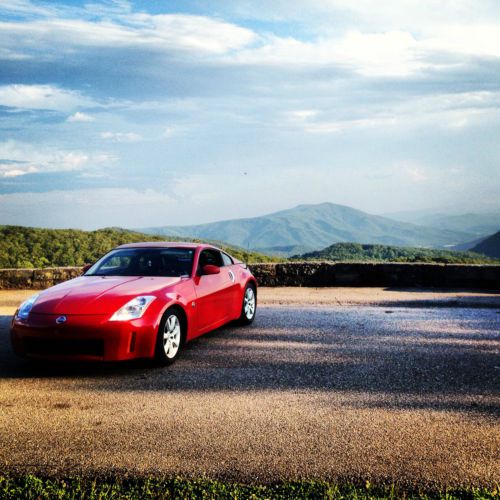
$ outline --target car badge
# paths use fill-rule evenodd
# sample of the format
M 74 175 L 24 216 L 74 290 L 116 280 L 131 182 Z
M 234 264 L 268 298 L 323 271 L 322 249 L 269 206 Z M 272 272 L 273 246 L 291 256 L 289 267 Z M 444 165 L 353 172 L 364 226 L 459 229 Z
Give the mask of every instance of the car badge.
M 228 273 L 230 278 L 233 283 L 235 282 L 235 277 L 234 273 L 230 270 Z
M 60 316 L 55 320 L 57 324 L 63 324 L 67 321 L 67 317 L 65 316 Z

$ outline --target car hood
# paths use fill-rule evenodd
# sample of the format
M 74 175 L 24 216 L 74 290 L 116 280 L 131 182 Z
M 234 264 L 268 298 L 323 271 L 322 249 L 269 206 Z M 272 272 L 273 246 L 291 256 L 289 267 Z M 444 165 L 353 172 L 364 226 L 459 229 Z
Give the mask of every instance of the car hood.
M 99 276 L 82 276 L 55 286 L 43 291 L 37 299 L 31 311 L 36 314 L 62 314 L 69 315 L 108 314 L 113 313 L 134 297 L 141 295 L 156 295 L 166 287 L 176 284 L 182 278 L 172 277 L 145 277 Z

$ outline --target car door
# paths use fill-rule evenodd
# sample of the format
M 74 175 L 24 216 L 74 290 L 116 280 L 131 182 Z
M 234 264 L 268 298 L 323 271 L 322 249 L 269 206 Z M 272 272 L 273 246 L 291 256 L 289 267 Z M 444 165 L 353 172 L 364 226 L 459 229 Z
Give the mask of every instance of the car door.
M 224 252 L 221 252 L 224 268 L 220 271 L 227 273 L 232 283 L 230 285 L 228 289 L 227 303 L 230 310 L 231 319 L 239 317 L 242 305 L 242 293 L 238 270 L 240 270 L 239 266 L 234 263 L 233 258 Z
M 231 289 L 233 281 L 229 272 L 224 269 L 222 257 L 220 251 L 210 248 L 201 250 L 198 258 L 197 273 L 194 281 L 195 285 L 197 318 L 198 334 L 204 333 L 224 323 L 230 319 L 231 309 Z M 202 274 L 203 266 L 209 264 L 220 268 L 219 274 L 205 275 Z

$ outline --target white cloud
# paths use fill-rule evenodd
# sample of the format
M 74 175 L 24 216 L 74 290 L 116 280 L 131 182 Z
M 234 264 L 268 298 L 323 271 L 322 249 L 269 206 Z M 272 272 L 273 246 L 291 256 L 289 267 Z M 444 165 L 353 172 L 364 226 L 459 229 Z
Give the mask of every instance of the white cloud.
M 5 161 L 0 163 L 0 178 L 9 178 L 21 176 L 30 173 L 38 172 L 36 166 L 28 163 L 12 162 Z
M 252 43 L 257 38 L 254 32 L 246 28 L 210 17 L 179 14 L 167 14 L 159 15 L 137 14 L 129 19 L 139 24 L 142 35 L 164 47 L 171 47 L 205 53 L 223 54 L 230 50 L 238 49 Z
M 95 120 L 96 119 L 92 116 L 88 114 L 81 112 L 76 112 L 68 117 L 67 120 L 69 122 L 91 122 Z
M 333 58 L 342 65 L 354 67 L 361 75 L 372 76 L 402 76 L 414 73 L 426 66 L 425 60 L 421 61 L 418 49 L 418 43 L 410 33 L 397 31 L 382 33 L 369 33 L 351 32 L 332 47 Z
M 114 163 L 118 161 L 119 157 L 115 154 L 107 152 L 97 152 L 92 154 L 92 159 L 95 164 L 102 165 Z
M 431 33 L 421 42 L 422 48 L 426 49 L 430 52 L 446 52 L 464 55 L 492 57 L 500 58 L 500 21 L 495 24 L 457 25 L 443 25 L 437 33 Z
M 174 127 L 169 127 L 171 126 L 167 127 L 166 127 L 163 132 L 162 137 L 165 138 L 169 139 L 170 138 L 175 134 L 176 130 Z
M 259 34 L 247 28 L 214 17 L 188 14 L 153 14 L 132 12 L 130 2 L 120 2 L 106 5 L 94 12 L 88 5 L 86 10 L 61 10 L 59 15 L 52 13 L 40 19 L 0 23 L 0 45 L 5 53 L 17 57 L 35 57 L 39 59 L 57 60 L 64 53 L 73 58 L 78 51 L 94 51 L 105 48 L 154 52 L 158 54 L 187 56 L 198 55 L 223 65 L 239 65 L 243 64 L 315 68 L 319 66 L 353 71 L 364 77 L 403 77 L 468 64 L 468 57 L 500 57 L 500 22 L 496 22 L 494 16 L 477 15 L 477 8 L 470 0 L 444 1 L 437 8 L 434 0 L 403 0 L 399 2 L 383 0 L 374 9 L 369 0 L 356 1 L 332 0 L 323 2 L 313 1 L 310 6 L 316 17 L 306 17 L 311 23 L 309 36 L 301 39 L 270 34 Z M 343 25 L 336 23 L 332 29 L 325 31 L 318 28 L 321 23 L 321 14 L 344 14 Z M 288 10 L 293 14 L 300 4 L 291 1 L 289 6 L 279 1 L 273 9 L 286 20 Z M 266 6 L 255 7 L 254 17 L 266 17 Z M 463 24 L 464 15 L 478 19 L 476 23 Z M 500 12 L 491 1 L 485 11 Z M 392 16 L 400 21 L 386 23 Z M 25 6 L 29 3 L 11 1 Z M 369 19 L 373 21 L 367 24 L 361 21 Z M 422 24 L 414 20 L 422 18 Z
M 113 48 L 144 49 L 160 51 L 181 51 L 204 55 L 209 54 L 223 54 L 231 50 L 235 50 L 254 42 L 257 38 L 254 32 L 246 28 L 210 17 L 181 14 L 170 14 L 154 15 L 143 13 L 120 15 L 113 22 L 107 18 L 97 21 L 69 18 L 52 18 L 21 22 L 0 22 L 0 32 L 4 32 L 3 41 L 5 45 L 9 44 L 13 47 L 22 47 L 26 50 L 35 50 L 39 56 L 44 57 L 40 50 L 43 46 L 51 51 L 52 47 L 58 46 L 61 52 L 71 53 L 80 48 L 95 48 L 102 47 Z
M 397 167 L 401 169 L 403 174 L 411 181 L 415 183 L 420 183 L 428 181 L 430 179 L 430 175 L 428 169 L 420 165 L 416 165 L 411 163 L 409 164 L 404 164 Z
M 75 170 L 79 169 L 83 166 L 88 162 L 90 158 L 88 155 L 81 152 L 67 152 L 62 154 L 60 158 L 59 165 L 65 170 Z
M 246 16 L 265 19 L 270 9 L 274 13 L 272 17 L 285 20 L 301 17 L 311 35 L 306 39 L 258 34 L 250 29 L 215 17 L 189 14 L 152 14 L 132 11 L 130 2 L 116 2 L 100 7 L 90 4 L 83 9 L 56 7 L 42 9 L 37 19 L 28 19 L 23 22 L 0 22 L 0 45 L 18 55 L 35 52 L 38 57 L 54 57 L 53 47 L 57 46 L 59 52 L 73 53 L 80 49 L 112 48 L 143 49 L 165 52 L 186 52 L 194 54 L 220 56 L 231 53 L 231 58 L 225 58 L 224 62 L 298 65 L 337 64 L 352 67 L 364 75 L 382 75 L 395 76 L 408 75 L 435 63 L 432 56 L 443 51 L 459 55 L 500 56 L 500 23 L 494 20 L 499 18 L 500 8 L 489 0 L 479 9 L 472 0 L 446 0 L 436 5 L 436 0 L 381 0 L 374 9 L 371 0 L 350 1 L 344 0 L 312 0 L 304 13 L 303 2 L 276 2 L 271 9 L 258 2 L 250 8 L 243 9 Z M 32 3 L 22 0 L 8 0 L 7 7 L 25 14 Z M 331 18 L 341 18 L 343 23 L 324 21 Z M 325 30 L 322 21 L 331 27 Z
M 70 111 L 78 107 L 95 105 L 95 102 L 84 96 L 79 92 L 60 88 L 56 86 L 46 85 L 36 85 L 12 84 L 0 86 L 0 105 L 9 107 L 27 109 L 66 111 Z
M 54 15 L 57 13 L 57 9 L 48 7 L 47 5 L 43 6 L 33 4 L 30 0 L 3 0 L 0 4 L 0 12 L 5 11 L 9 13 L 13 13 L 33 16 L 34 15 Z
M 106 131 L 101 133 L 101 137 L 102 139 L 114 142 L 136 142 L 142 140 L 142 135 L 132 132 L 125 132 L 127 133 L 117 132 Z
M 309 119 L 314 118 L 319 115 L 319 111 L 314 109 L 306 109 L 302 110 L 297 110 L 289 112 L 289 115 L 292 120 L 296 120 L 301 122 Z
M 313 67 L 335 65 L 340 68 L 350 69 L 364 76 L 403 76 L 415 73 L 422 69 L 431 67 L 432 63 L 421 54 L 424 49 L 430 50 L 430 46 L 423 45 L 408 32 L 396 31 L 381 33 L 362 33 L 358 31 L 350 31 L 340 37 L 320 38 L 310 41 L 302 41 L 294 38 L 268 37 L 265 43 L 257 47 L 239 51 L 228 59 L 233 62 L 247 64 L 263 64 L 283 66 L 308 66 Z
M 481 91 L 446 94 L 433 94 L 407 100 L 383 103 L 383 107 L 377 103 L 366 106 L 361 110 L 355 106 L 352 110 L 343 107 L 340 112 L 336 109 L 315 110 L 311 109 L 290 111 L 285 113 L 286 122 L 292 127 L 298 128 L 308 133 L 319 134 L 326 134 L 337 133 L 351 130 L 368 129 L 381 130 L 393 127 L 413 129 L 432 126 L 442 129 L 460 129 L 479 124 L 487 118 L 498 121 L 500 117 L 500 92 Z M 358 115 L 351 118 L 345 118 L 350 115 Z
M 304 25 L 324 34 L 330 34 L 345 28 L 350 29 L 354 26 L 365 31 L 371 30 L 380 32 L 398 29 L 421 31 L 429 28 L 439 32 L 439 26 L 456 23 L 465 20 L 472 25 L 498 19 L 500 15 L 500 6 L 497 0 L 439 0 L 377 0 L 375 4 L 373 0 L 307 0 L 307 7 L 304 0 L 240 0 L 218 0 L 219 9 L 230 13 L 235 17 L 241 19 L 252 19 L 271 22 L 292 22 L 296 25 Z
M 81 151 L 70 151 L 62 149 L 35 146 L 35 145 L 10 140 L 0 143 L 0 178 L 15 177 L 32 173 L 40 173 L 64 171 L 72 171 L 86 169 L 92 170 L 111 163 L 116 160 L 115 156 L 105 153 L 88 153 Z
M 358 29 L 340 30 L 307 40 L 271 35 L 260 38 L 261 43 L 249 48 L 244 48 L 225 58 L 228 62 L 243 64 L 261 64 L 294 67 L 298 66 L 311 67 L 335 65 L 340 68 L 350 69 L 362 76 L 373 77 L 401 77 L 417 74 L 433 69 L 454 68 L 457 64 L 468 65 L 468 56 L 500 58 L 500 22 L 474 25 L 454 24 L 442 24 L 433 29 L 415 32 L 403 29 L 364 31 Z
M 352 129 L 362 129 L 384 127 L 392 126 L 398 124 L 399 120 L 396 116 L 388 114 L 373 114 L 366 118 L 352 119 L 332 120 L 328 119 L 328 115 L 318 114 L 310 116 L 300 117 L 292 115 L 290 122 L 292 126 L 297 126 L 307 133 L 320 134 L 327 134 L 345 131 Z

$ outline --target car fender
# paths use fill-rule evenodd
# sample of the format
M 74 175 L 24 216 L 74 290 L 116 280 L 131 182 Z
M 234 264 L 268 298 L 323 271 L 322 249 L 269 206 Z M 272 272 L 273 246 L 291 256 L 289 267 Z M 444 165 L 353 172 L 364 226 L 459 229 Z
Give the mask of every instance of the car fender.
M 246 288 L 250 283 L 254 285 L 255 289 L 255 293 L 257 296 L 257 291 L 258 285 L 256 280 L 254 276 L 249 274 L 246 278 L 247 279 L 242 280 L 242 287 L 241 289 L 243 294 Z
M 246 288 L 249 283 L 253 284 L 255 288 L 255 295 L 257 299 L 257 289 L 258 285 L 253 275 L 249 275 L 244 279 L 240 280 L 239 294 L 238 292 L 239 297 L 235 305 L 234 315 L 234 319 L 238 319 L 241 315 L 242 305 L 244 299 L 244 295 Z
M 183 310 L 186 320 L 186 340 L 192 339 L 192 330 L 195 326 L 195 311 L 192 305 L 195 300 L 194 290 L 195 289 L 188 285 L 187 289 L 181 290 L 184 292 L 191 292 L 189 297 L 184 294 L 176 290 L 168 291 L 163 295 L 165 301 L 158 317 L 156 326 L 156 330 L 158 330 L 161 320 L 167 310 L 171 307 L 176 306 Z

